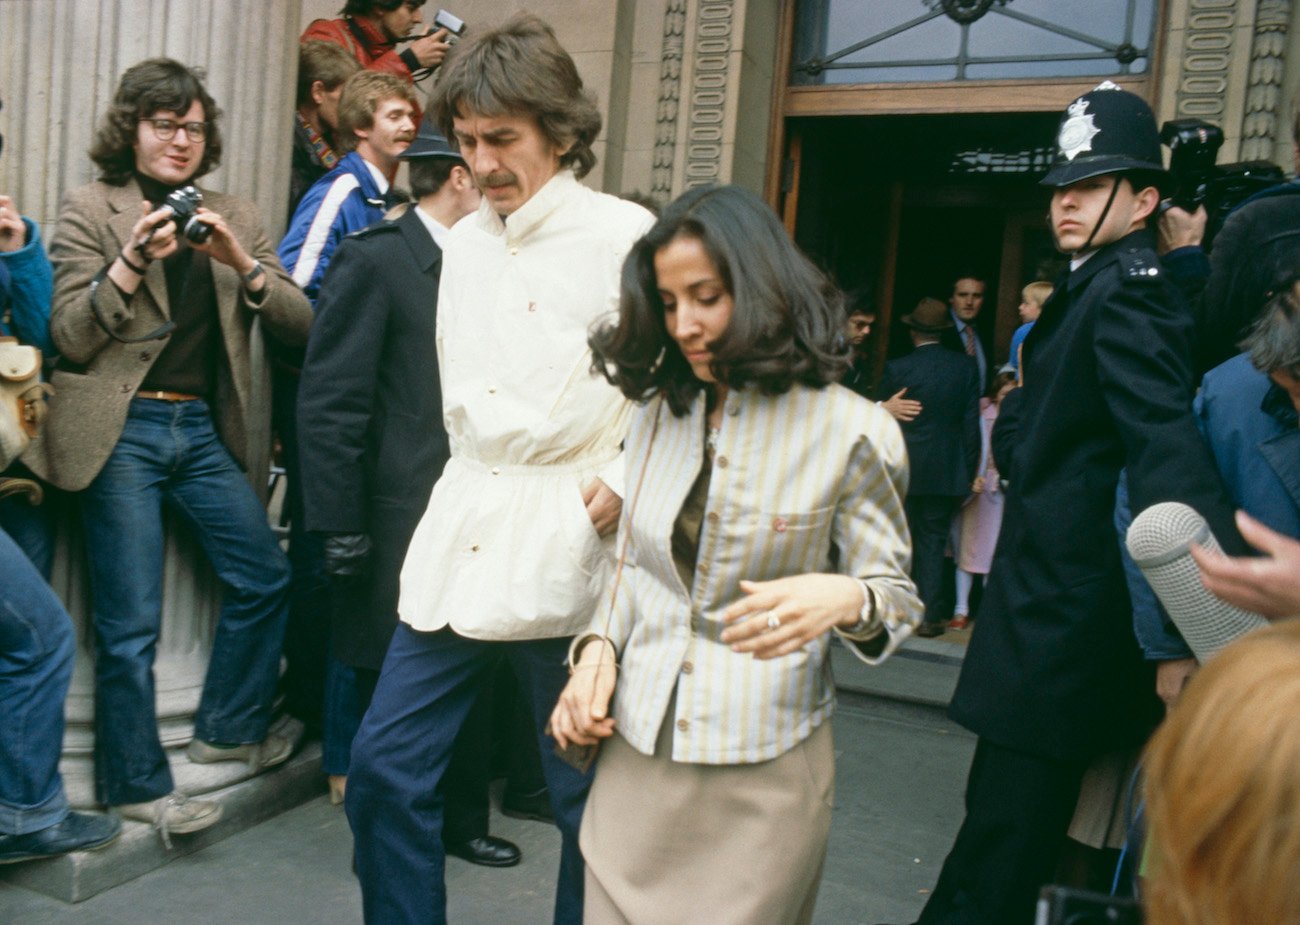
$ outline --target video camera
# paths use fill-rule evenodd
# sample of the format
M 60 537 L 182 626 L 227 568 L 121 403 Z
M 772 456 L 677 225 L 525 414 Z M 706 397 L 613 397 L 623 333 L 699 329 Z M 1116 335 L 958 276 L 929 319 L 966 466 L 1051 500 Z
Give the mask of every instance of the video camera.
M 1194 118 L 1167 121 L 1161 128 L 1161 142 L 1170 148 L 1169 172 L 1174 190 L 1168 202 L 1190 212 L 1204 205 L 1208 218 L 1202 247 L 1209 252 L 1214 237 L 1229 214 L 1243 201 L 1257 192 L 1282 182 L 1286 177 L 1277 165 L 1262 160 L 1216 165 L 1216 158 L 1224 140 L 1222 130 L 1213 124 Z

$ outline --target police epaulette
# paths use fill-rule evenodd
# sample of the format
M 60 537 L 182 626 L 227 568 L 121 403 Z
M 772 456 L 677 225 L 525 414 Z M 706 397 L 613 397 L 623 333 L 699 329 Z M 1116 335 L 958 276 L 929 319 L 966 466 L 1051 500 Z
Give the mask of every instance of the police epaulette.
M 1121 251 L 1119 255 L 1119 262 L 1122 274 L 1125 278 L 1136 279 L 1158 279 L 1162 273 L 1159 261 L 1154 252 L 1146 248 Z
M 347 238 L 362 239 L 377 233 L 381 233 L 391 229 L 397 229 L 396 222 L 388 220 L 382 220 L 357 231 L 352 232 L 345 236 Z

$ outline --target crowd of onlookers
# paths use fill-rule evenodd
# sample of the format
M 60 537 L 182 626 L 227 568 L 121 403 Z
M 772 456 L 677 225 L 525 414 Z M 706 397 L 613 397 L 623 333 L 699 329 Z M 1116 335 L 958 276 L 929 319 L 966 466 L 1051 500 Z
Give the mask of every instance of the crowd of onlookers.
M 571 60 L 544 22 L 522 15 L 453 49 L 445 28 L 422 33 L 422 0 L 348 0 L 339 19 L 313 22 L 302 36 L 287 233 L 275 245 L 248 200 L 193 185 L 221 162 L 221 111 L 196 70 L 162 57 L 125 70 L 89 151 L 97 180 L 66 195 L 47 253 L 38 228 L 0 195 L 0 332 L 46 355 L 53 396 L 21 459 L 5 459 L 0 505 L 0 864 L 107 845 L 127 818 L 155 825 L 165 841 L 215 825 L 222 803 L 178 790 L 156 723 L 153 663 L 163 625 L 164 511 L 189 526 L 223 591 L 187 761 L 271 769 L 318 736 L 332 799 L 347 806 L 368 922 L 445 920 L 444 855 L 496 867 L 519 863 L 520 848 L 488 832 L 488 780 L 507 770 L 506 811 L 555 821 L 563 835 L 555 921 L 683 921 L 697 909 L 727 909 L 744 921 L 809 922 L 821 877 L 834 781 L 828 654 L 832 638 L 875 665 L 909 636 L 968 630 L 979 610 L 951 714 L 978 735 L 962 828 L 920 922 L 1028 922 L 1037 890 L 1056 876 L 1065 836 L 1104 816 L 1098 850 L 1124 842 L 1134 829 L 1113 825 L 1140 751 L 1167 712 L 1144 761 L 1148 841 L 1127 882 L 1146 876 L 1155 923 L 1293 920 L 1300 912 L 1286 865 L 1300 858 L 1293 804 L 1300 652 L 1293 623 L 1232 644 L 1203 670 L 1122 542 L 1133 518 L 1159 501 L 1181 501 L 1202 514 L 1228 556 L 1183 543 L 1214 595 L 1269 619 L 1300 613 L 1300 187 L 1287 183 L 1239 206 L 1206 255 L 1203 212 L 1157 211 L 1167 182 L 1148 104 L 1106 82 L 1065 112 L 1050 173 L 1052 234 L 1071 266 L 1057 281 L 1026 284 L 1008 356 L 997 358 L 980 322 L 988 281 L 970 270 L 899 318 L 913 349 L 873 370 L 870 306 L 841 296 L 754 196 L 731 186 L 689 191 L 662 214 L 583 186 L 601 119 Z M 81 519 L 92 600 L 96 798 L 111 814 L 71 811 L 57 770 L 74 648 L 71 619 L 49 585 L 57 511 Z M 270 420 L 287 477 L 288 544 L 283 550 L 250 479 L 258 422 Z M 254 325 L 266 336 L 274 386 L 268 407 L 256 406 Z M 413 84 L 428 69 L 442 69 L 427 99 Z

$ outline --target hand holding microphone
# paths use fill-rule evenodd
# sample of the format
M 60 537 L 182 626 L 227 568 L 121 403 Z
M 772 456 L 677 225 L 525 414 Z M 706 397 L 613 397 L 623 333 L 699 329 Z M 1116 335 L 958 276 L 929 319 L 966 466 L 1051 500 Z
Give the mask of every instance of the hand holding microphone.
M 1203 550 L 1193 549 L 1191 554 L 1201 568 L 1204 585 L 1215 595 L 1228 602 L 1271 618 L 1300 617 L 1300 542 L 1270 529 L 1239 510 L 1236 520 L 1243 537 L 1255 548 L 1266 554 L 1262 557 L 1239 557 L 1215 556 Z
M 1203 517 L 1187 505 L 1177 502 L 1161 502 L 1138 513 L 1128 531 L 1126 541 L 1129 552 L 1201 664 L 1239 636 L 1268 623 L 1263 616 L 1222 601 L 1211 594 L 1202 582 L 1198 564 L 1201 556 L 1226 559 Z

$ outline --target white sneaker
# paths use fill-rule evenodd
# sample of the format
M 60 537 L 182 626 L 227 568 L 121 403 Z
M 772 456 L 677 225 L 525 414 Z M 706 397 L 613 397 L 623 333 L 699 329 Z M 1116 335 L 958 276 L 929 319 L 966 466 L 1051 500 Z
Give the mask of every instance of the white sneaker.
M 158 830 L 167 848 L 171 848 L 170 834 L 188 834 L 200 831 L 214 825 L 222 816 L 222 806 L 214 801 L 192 799 L 177 790 L 170 794 L 151 801 L 116 805 L 115 810 L 122 818 L 153 824 Z

